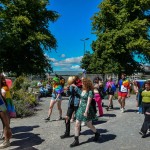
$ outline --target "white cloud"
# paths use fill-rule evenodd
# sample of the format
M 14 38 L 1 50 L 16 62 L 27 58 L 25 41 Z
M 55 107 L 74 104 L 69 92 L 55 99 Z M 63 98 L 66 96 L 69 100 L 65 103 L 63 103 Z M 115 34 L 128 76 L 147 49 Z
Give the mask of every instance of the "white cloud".
M 71 66 L 71 69 L 76 69 L 74 70 L 78 69 L 81 69 L 79 65 L 78 65 Z
M 83 57 L 84 56 L 80 56 L 78 57 L 66 58 L 67 59 L 63 60 L 63 62 L 70 63 L 80 63 L 80 62 Z
M 54 58 L 49 58 L 52 62 L 56 62 L 58 61 Z
M 60 70 L 67 70 L 67 71 L 71 70 L 72 72 L 72 70 L 77 71 L 81 71 L 82 70 L 79 65 L 80 65 L 80 62 L 83 56 L 78 56 L 80 57 L 75 57 L 67 58 L 63 60 L 59 60 L 61 61 L 54 59 L 56 58 L 49 58 L 54 62 L 52 64 L 55 71 L 55 67 L 58 68 L 58 67 L 62 69 Z
M 63 58 L 66 57 L 65 54 L 61 54 L 62 59 Z

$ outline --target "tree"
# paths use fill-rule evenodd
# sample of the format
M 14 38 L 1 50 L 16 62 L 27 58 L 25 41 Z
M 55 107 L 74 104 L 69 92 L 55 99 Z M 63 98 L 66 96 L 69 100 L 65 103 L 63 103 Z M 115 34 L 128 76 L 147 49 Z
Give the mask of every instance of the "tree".
M 57 44 L 56 39 L 51 33 L 49 29 L 49 23 L 54 22 L 58 19 L 59 15 L 58 13 L 54 11 L 48 10 L 47 6 L 48 4 L 48 0 L 0 0 L 0 8 L 1 12 L 0 17 L 0 30 L 1 28 L 0 35 L 0 67 L 4 70 L 2 71 L 11 72 L 9 71 L 16 73 L 18 77 L 21 73 L 28 74 L 42 74 L 48 71 L 52 71 L 51 62 L 44 54 L 44 50 L 50 51 L 52 48 L 56 50 Z
M 92 58 L 92 54 L 88 51 L 86 51 L 80 63 L 81 63 L 80 66 L 81 68 L 85 69 L 87 73 L 90 72 L 89 68 L 90 62 Z
M 144 64 L 143 58 L 139 64 L 134 58 L 134 55 L 137 54 L 139 58 L 144 57 L 145 60 L 150 62 L 150 37 L 148 32 L 150 25 L 150 4 L 149 0 L 105 0 L 99 5 L 100 11 L 94 14 L 92 18 L 92 26 L 93 32 L 97 37 L 96 41 L 93 41 L 92 45 L 93 53 L 93 57 L 89 66 L 90 66 L 91 70 L 101 73 L 106 73 L 110 72 L 117 73 L 124 71 L 129 75 L 136 71 L 143 71 L 141 65 L 143 62 Z

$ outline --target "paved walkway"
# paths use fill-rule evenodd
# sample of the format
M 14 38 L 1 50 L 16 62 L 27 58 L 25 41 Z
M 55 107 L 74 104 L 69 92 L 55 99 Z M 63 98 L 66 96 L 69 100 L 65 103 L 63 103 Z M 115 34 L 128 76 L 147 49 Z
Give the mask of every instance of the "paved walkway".
M 82 129 L 80 140 L 81 145 L 72 149 L 81 150 L 111 150 L 148 150 L 150 147 L 150 137 L 142 139 L 138 132 L 143 122 L 144 116 L 140 114 L 137 114 L 135 104 L 135 96 L 133 95 L 127 99 L 126 104 L 126 113 L 120 113 L 119 106 L 117 100 L 114 100 L 115 109 L 107 112 L 104 108 L 105 115 L 99 119 L 99 120 L 95 125 L 97 129 L 101 132 L 102 138 L 98 143 L 94 143 L 92 140 L 93 133 L 85 126 Z M 74 129 L 74 123 L 71 124 L 71 133 L 72 137 L 65 139 L 60 139 L 60 135 L 64 133 L 65 128 L 64 121 L 55 121 L 58 117 L 58 112 L 55 105 L 51 119 L 53 120 L 49 122 L 44 122 L 43 118 L 47 116 L 47 111 L 49 106 L 49 102 L 50 98 L 42 98 L 40 104 L 36 109 L 37 110 L 35 115 L 31 117 L 20 119 L 11 119 L 11 125 L 13 134 L 13 138 L 11 140 L 11 147 L 6 149 L 7 150 L 56 150 L 66 150 L 70 149 L 69 145 L 73 142 L 74 138 L 73 139 Z M 64 116 L 67 110 L 67 105 L 68 101 L 65 97 L 62 104 L 63 112 Z M 104 104 L 107 105 L 108 100 L 104 100 Z

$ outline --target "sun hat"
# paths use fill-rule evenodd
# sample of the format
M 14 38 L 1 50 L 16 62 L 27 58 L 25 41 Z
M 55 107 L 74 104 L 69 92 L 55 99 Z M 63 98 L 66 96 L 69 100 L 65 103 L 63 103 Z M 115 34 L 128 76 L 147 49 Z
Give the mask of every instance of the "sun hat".
M 58 77 L 54 77 L 52 80 L 58 83 L 60 82 L 60 79 Z

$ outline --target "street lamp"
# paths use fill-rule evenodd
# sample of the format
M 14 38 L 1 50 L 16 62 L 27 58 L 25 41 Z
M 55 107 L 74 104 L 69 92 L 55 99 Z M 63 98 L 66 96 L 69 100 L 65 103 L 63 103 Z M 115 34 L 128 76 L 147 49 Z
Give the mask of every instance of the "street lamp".
M 84 55 L 86 51 L 86 48 L 85 41 L 90 39 L 88 38 L 84 38 L 86 39 L 82 39 L 80 40 L 84 42 Z

